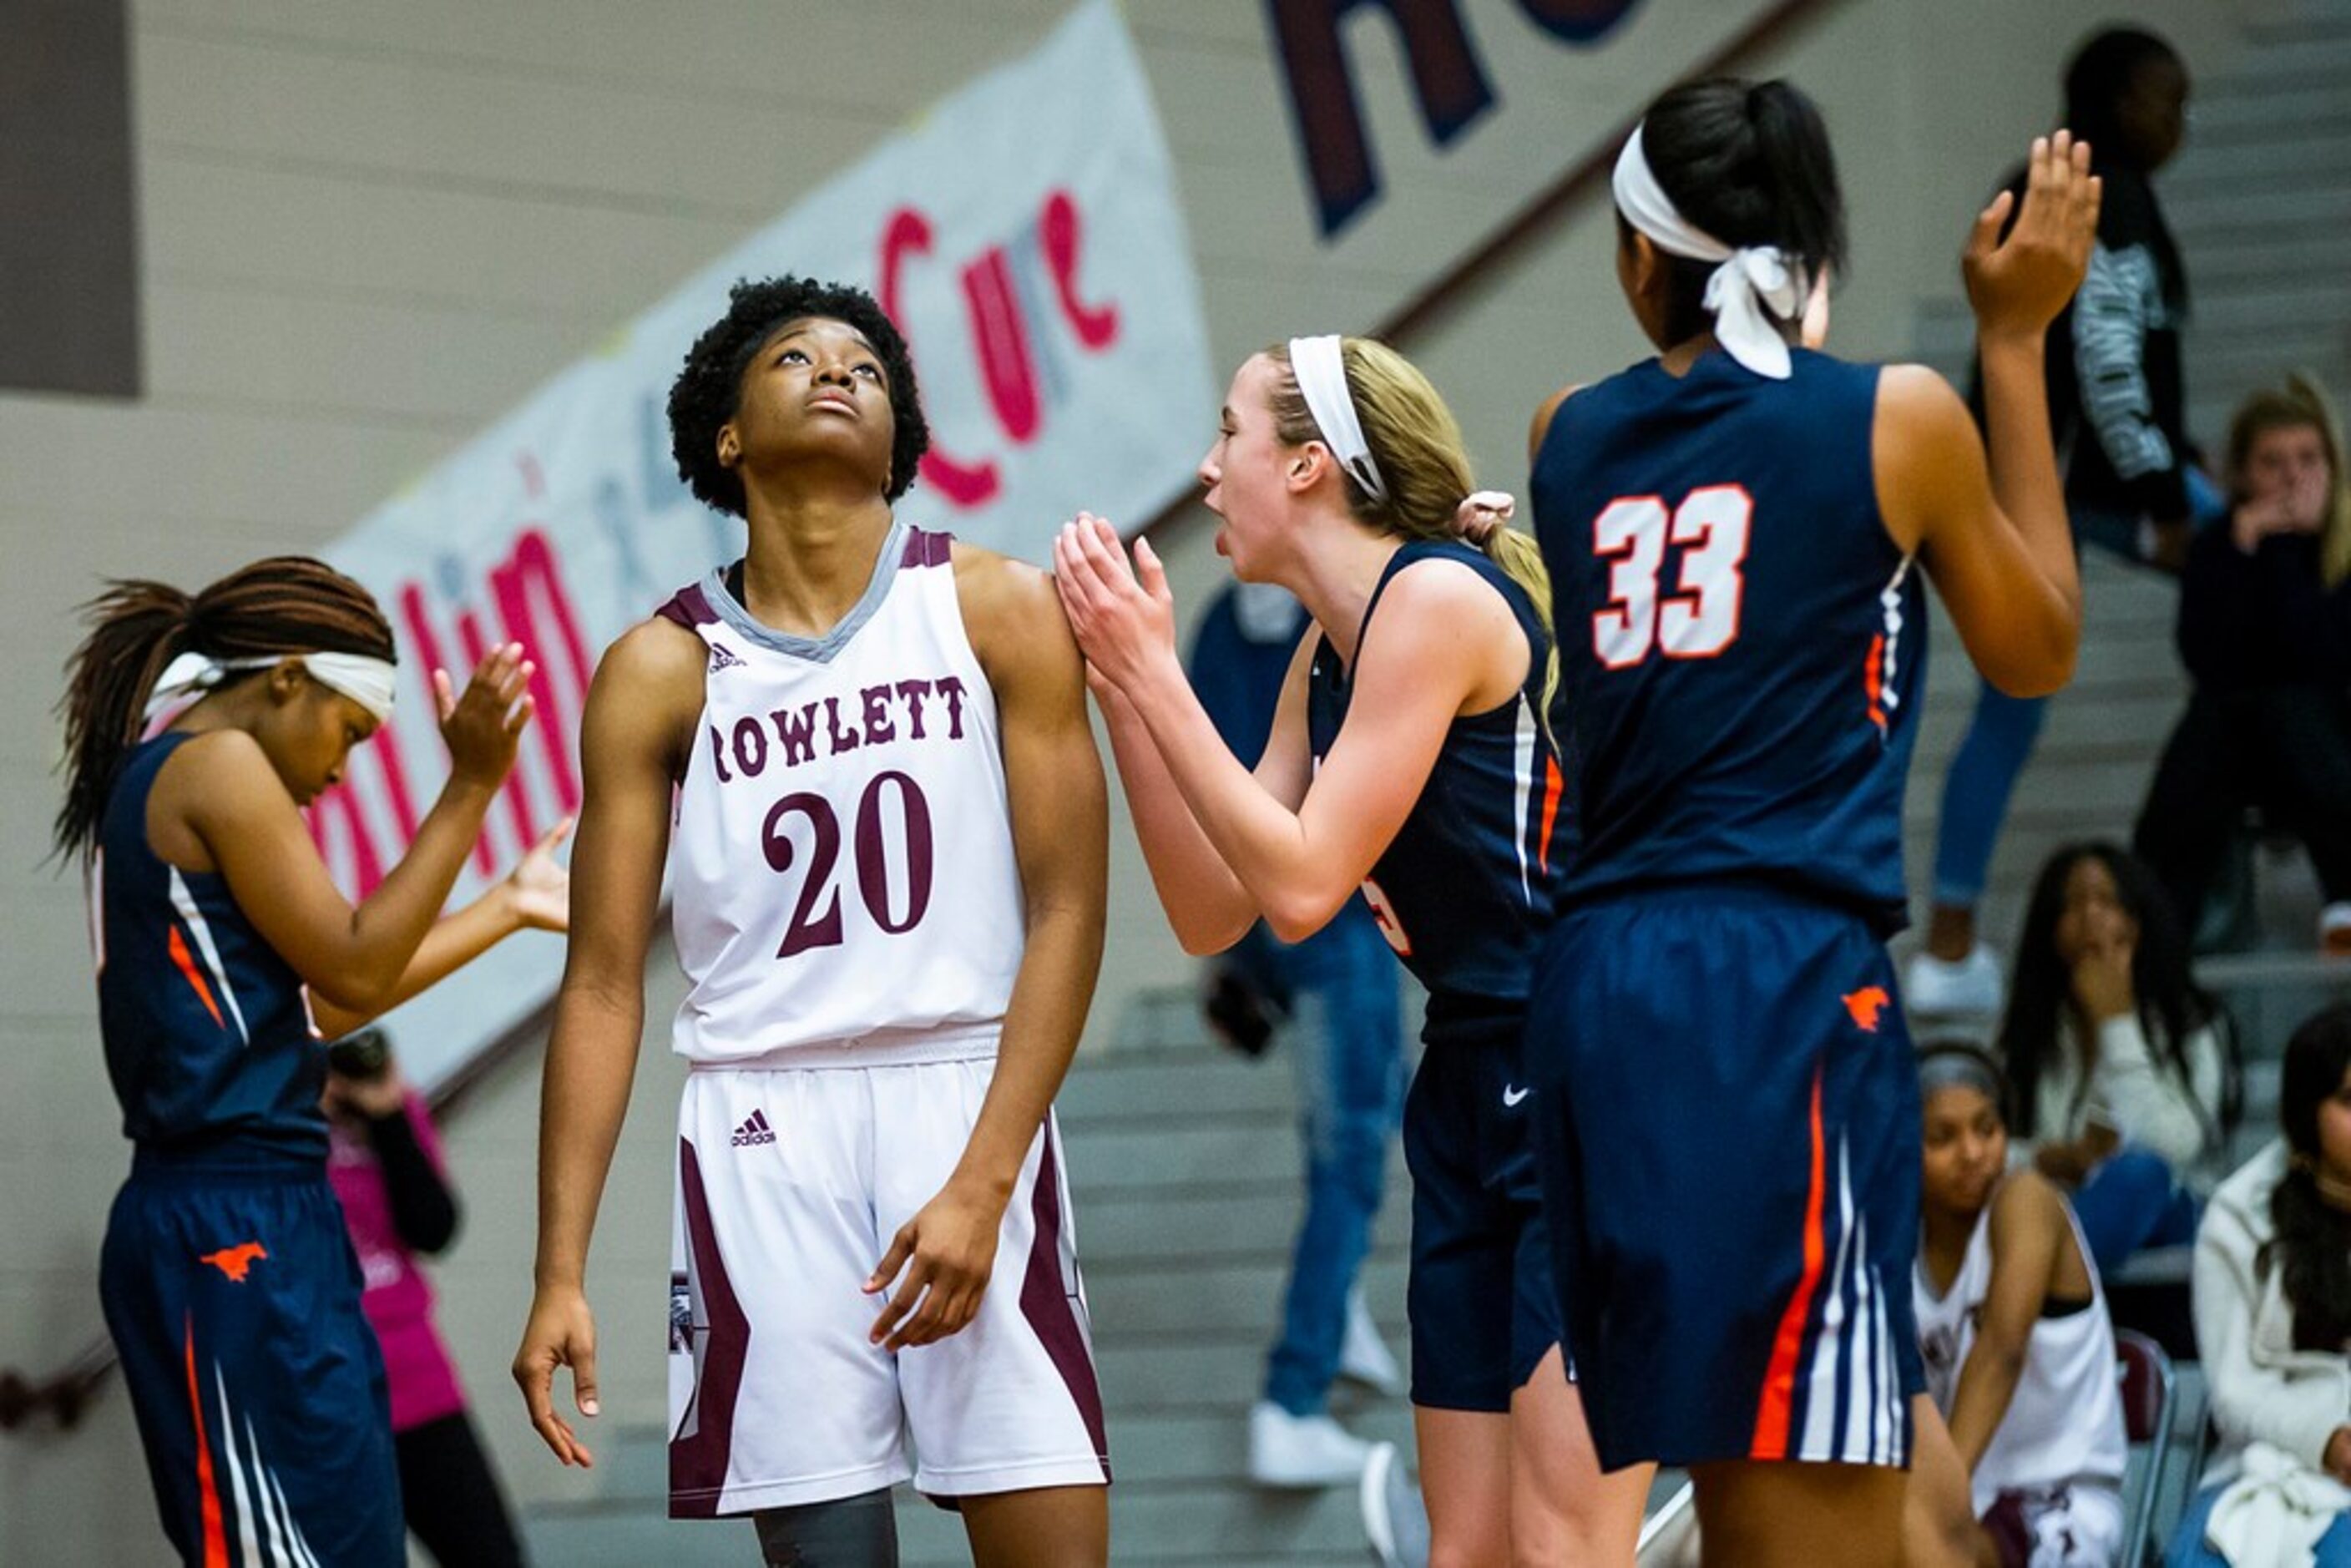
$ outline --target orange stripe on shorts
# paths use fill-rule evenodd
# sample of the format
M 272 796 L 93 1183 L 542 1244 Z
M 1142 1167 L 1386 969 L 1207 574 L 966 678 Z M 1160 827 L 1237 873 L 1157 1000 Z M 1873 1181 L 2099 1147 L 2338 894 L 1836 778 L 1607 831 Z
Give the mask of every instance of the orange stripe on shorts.
M 185 1320 L 184 1356 L 193 1417 L 194 1422 L 204 1546 L 204 1568 L 227 1568 L 229 1561 L 220 1500 L 214 1481 L 203 1416 L 202 1398 L 197 1379 L 191 1313 Z
M 1803 1232 L 1803 1271 L 1780 1323 L 1763 1385 L 1750 1457 L 1763 1461 L 1787 1458 L 1796 1368 L 1802 1351 L 1805 1328 L 1822 1272 L 1825 1250 L 1823 1231 L 1825 1166 L 1821 1097 L 1821 1069 L 1816 1067 L 1810 1108 L 1811 1174 Z

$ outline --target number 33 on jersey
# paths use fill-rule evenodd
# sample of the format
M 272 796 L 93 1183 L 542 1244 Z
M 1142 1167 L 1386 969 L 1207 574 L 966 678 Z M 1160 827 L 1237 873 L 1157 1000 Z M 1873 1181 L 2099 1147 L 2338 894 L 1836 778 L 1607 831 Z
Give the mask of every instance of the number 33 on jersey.
M 1000 1019 L 1020 959 L 1025 928 L 993 694 L 965 634 L 947 537 L 899 523 L 884 544 L 863 597 L 833 631 L 820 639 L 780 633 L 754 621 L 719 571 L 680 591 L 660 613 L 697 634 L 710 650 L 695 749 L 679 789 L 669 870 L 679 958 L 693 985 L 674 1026 L 675 1049 L 691 1060 L 738 1063 L 891 1031 Z
M 1679 375 L 1652 359 L 1559 402 L 1534 458 L 1529 488 L 1562 637 L 1561 694 L 1554 710 L 1568 786 L 1562 814 L 1578 834 L 1565 895 L 1573 902 L 1697 880 L 1740 880 L 1804 890 L 1893 926 L 1903 917 L 1901 809 L 1924 664 L 1926 622 L 1919 577 L 1879 514 L 1874 452 L 1878 369 L 1794 349 L 1787 382 L 1761 378 L 1720 352 L 1703 352 Z
M 1744 585 L 1742 575 L 1755 507 L 1745 486 L 1731 483 L 1694 488 L 1671 512 L 1656 495 L 1615 498 L 1602 509 L 1593 525 L 1594 553 L 1614 562 L 1609 573 L 1609 601 L 1592 616 L 1594 653 L 1609 669 L 1625 669 L 1639 664 L 1657 650 L 1668 658 L 1711 658 L 1722 653 L 1739 635 Z M 1661 593 L 1670 544 L 1677 550 L 1673 591 Z

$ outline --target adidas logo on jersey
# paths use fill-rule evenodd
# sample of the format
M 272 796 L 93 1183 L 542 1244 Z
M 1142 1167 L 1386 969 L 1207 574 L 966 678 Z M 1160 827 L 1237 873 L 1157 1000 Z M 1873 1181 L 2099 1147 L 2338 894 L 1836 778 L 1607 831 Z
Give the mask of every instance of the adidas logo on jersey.
M 713 642 L 710 645 L 710 658 L 707 667 L 709 674 L 728 668 L 743 666 L 745 661 L 724 644 Z
M 732 1146 L 738 1147 L 775 1144 L 777 1136 L 765 1117 L 763 1110 L 757 1110 L 734 1133 L 730 1140 Z

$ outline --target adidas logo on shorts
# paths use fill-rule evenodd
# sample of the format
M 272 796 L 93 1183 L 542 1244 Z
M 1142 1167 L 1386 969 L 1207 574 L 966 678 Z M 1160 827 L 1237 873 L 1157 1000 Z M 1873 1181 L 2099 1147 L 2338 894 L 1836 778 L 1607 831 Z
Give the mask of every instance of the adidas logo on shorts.
M 775 1144 L 777 1136 L 765 1117 L 763 1110 L 755 1110 L 751 1116 L 734 1132 L 730 1140 L 732 1146 L 738 1147 Z

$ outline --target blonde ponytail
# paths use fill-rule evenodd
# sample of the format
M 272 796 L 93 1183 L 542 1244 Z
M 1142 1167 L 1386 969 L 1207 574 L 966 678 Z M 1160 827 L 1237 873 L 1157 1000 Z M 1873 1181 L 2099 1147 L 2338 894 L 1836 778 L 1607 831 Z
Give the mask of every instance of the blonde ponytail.
M 1341 355 L 1362 432 L 1388 494 L 1376 501 L 1342 465 L 1340 472 L 1350 512 L 1365 525 L 1405 538 L 1458 539 L 1455 517 L 1462 501 L 1478 488 L 1459 428 L 1448 407 L 1424 374 L 1402 355 L 1373 339 L 1344 337 Z M 1529 535 L 1499 524 L 1489 530 L 1478 547 L 1526 592 L 1545 632 L 1546 653 L 1541 717 L 1549 735 L 1549 712 L 1559 685 L 1559 658 L 1550 634 L 1552 594 L 1539 548 Z M 1295 446 L 1324 439 L 1298 388 L 1285 341 L 1262 350 L 1280 371 L 1270 399 L 1277 435 L 1285 444 Z

